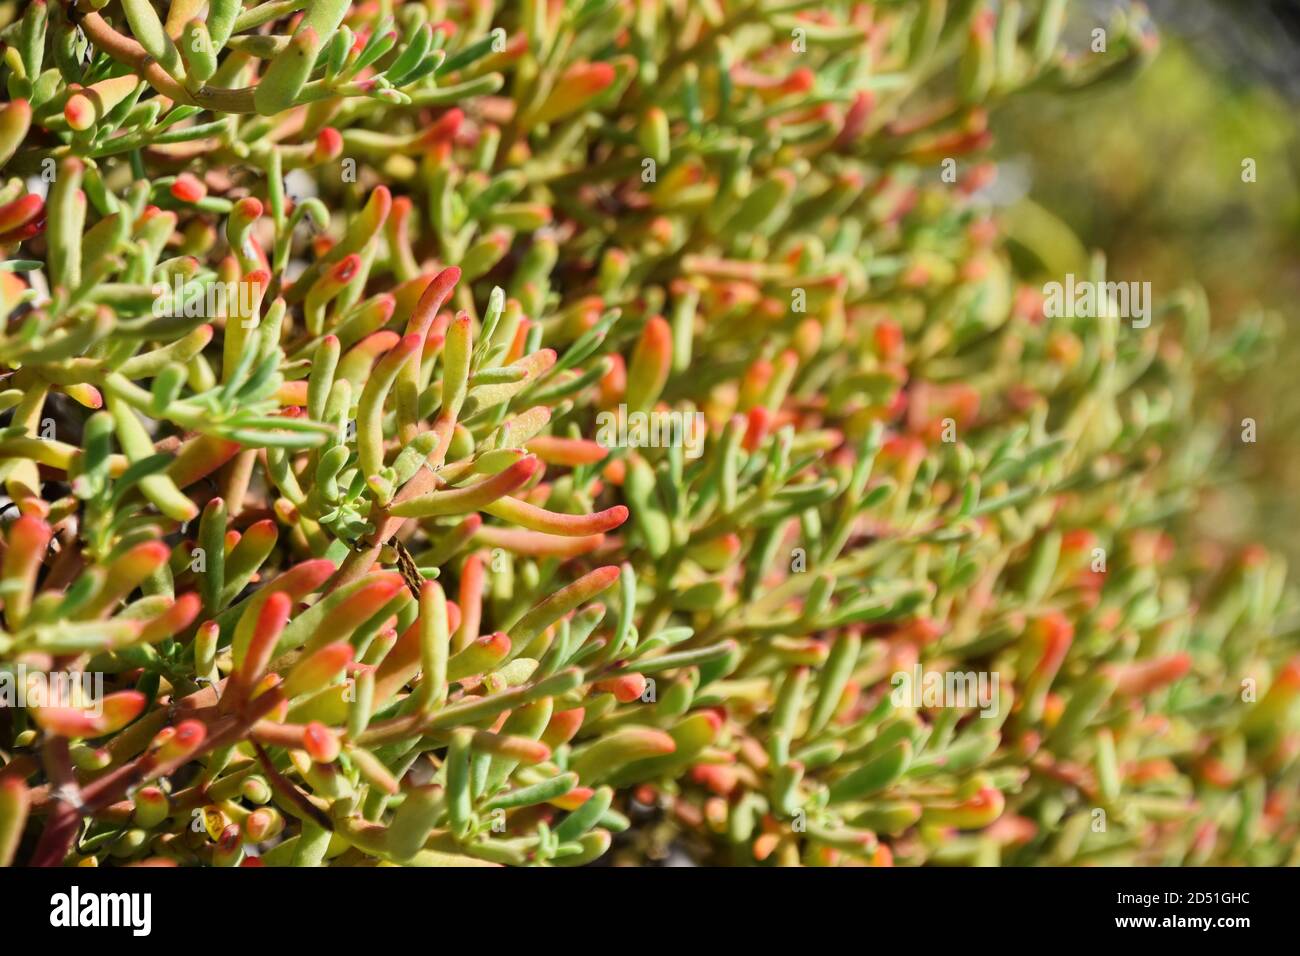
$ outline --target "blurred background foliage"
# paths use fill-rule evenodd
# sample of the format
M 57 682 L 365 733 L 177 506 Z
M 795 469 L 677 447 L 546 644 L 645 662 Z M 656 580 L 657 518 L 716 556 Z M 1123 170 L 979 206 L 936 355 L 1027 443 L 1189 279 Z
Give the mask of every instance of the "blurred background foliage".
M 1054 262 L 1022 261 L 1020 265 L 1050 281 L 1068 268 L 1082 275 L 1087 251 L 1104 252 L 1111 280 L 1149 281 L 1156 301 L 1202 288 L 1215 325 L 1234 324 L 1243 340 L 1267 351 L 1263 366 L 1243 371 L 1230 388 L 1205 398 L 1228 406 L 1224 421 L 1256 420 L 1257 443 L 1243 444 L 1239 428 L 1224 436 L 1229 468 L 1220 493 L 1203 502 L 1194 517 L 1202 540 L 1239 548 L 1257 540 L 1286 553 L 1294 571 L 1300 567 L 1300 506 L 1294 489 L 1300 486 L 1300 340 L 1296 304 L 1300 299 L 1300 142 L 1300 3 L 1295 0 L 1154 0 L 1148 4 L 1161 36 L 1161 51 L 1138 77 L 1073 97 L 1041 95 L 1015 99 L 994 117 L 1000 174 L 992 196 L 1004 208 L 1012 249 L 1059 249 Z M 1072 3 L 1067 38 L 1072 49 L 1087 51 L 1095 28 L 1107 26 L 1113 4 L 1082 0 Z M 1243 181 L 1246 160 L 1254 160 L 1254 182 Z M 1018 244 L 1021 232 L 1035 241 Z

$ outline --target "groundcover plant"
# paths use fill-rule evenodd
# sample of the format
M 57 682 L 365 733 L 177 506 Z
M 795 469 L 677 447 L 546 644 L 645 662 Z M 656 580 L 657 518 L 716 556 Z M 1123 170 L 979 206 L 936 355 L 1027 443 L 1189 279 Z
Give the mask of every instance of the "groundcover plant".
M 1258 546 L 1234 554 L 1204 547 L 1185 527 L 1228 442 L 1252 439 L 1204 395 L 1265 347 L 1250 326 L 1211 321 L 1203 297 L 1109 281 L 1100 257 L 1086 275 L 1044 276 L 1008 248 L 990 202 L 988 106 L 1028 91 L 1048 99 L 1128 79 L 1159 46 L 1141 7 L 1121 8 L 1082 44 L 1061 42 L 1065 0 L 439 0 L 345 3 L 334 0 L 8 0 L 2 3 L 0 473 L 4 493 L 0 649 L 0 865 L 575 865 L 685 857 L 724 865 L 1281 864 L 1297 859 L 1300 655 L 1278 619 L 1288 605 L 1285 564 Z

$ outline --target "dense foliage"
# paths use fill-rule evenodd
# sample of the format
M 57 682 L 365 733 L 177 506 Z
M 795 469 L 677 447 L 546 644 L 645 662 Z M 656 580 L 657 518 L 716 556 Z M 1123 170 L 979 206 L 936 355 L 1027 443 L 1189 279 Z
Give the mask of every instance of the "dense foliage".
M 7 103 L 0 114 L 2 297 L 0 475 L 6 496 L 0 660 L 28 700 L 0 711 L 0 862 L 322 865 L 570 864 L 660 858 L 674 843 L 700 861 L 735 863 L 1279 863 L 1295 853 L 1300 737 L 1290 719 L 1300 668 L 1273 629 L 1286 569 L 1261 549 L 1228 556 L 1177 534 L 1237 425 L 1207 414 L 1197 389 L 1250 357 L 1250 341 L 1212 335 L 1203 303 L 1190 295 L 1159 304 L 1145 327 L 1114 314 L 1061 316 L 1016 274 L 986 200 L 987 104 L 1027 87 L 1056 92 L 1121 80 L 1156 48 L 1140 10 L 1102 26 L 1103 49 L 1063 50 L 1064 2 L 657 0 L 390 2 L 38 0 L 0 4 Z M 102 675 L 104 696 L 34 700 L 67 673 Z

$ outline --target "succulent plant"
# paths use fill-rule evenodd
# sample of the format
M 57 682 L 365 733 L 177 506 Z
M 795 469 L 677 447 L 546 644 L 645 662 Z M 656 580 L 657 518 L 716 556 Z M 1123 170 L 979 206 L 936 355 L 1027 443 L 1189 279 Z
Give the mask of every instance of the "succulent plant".
M 738 863 L 1295 862 L 1299 657 L 1276 618 L 1285 601 L 1286 567 L 1257 548 L 1237 558 L 1186 530 L 1227 431 L 1205 383 L 1268 346 L 1249 326 L 1214 332 L 1196 294 L 1169 297 L 1148 329 L 1103 317 L 1045 316 L 1035 274 L 1013 264 L 985 195 L 988 104 L 1024 88 L 1064 91 L 1121 78 L 1155 50 L 1140 8 L 1117 15 L 1105 54 L 1063 52 L 1064 2 L 709 0 L 442 2 L 38 0 L 0 5 L 8 102 L 0 113 L 0 274 L 4 519 L 0 689 L 51 687 L 57 674 L 95 675 L 103 687 L 0 709 L 0 864 L 580 865 L 650 860 L 680 846 L 700 861 Z M 924 670 L 992 682 L 993 696 L 961 704 L 899 695 L 900 676 Z

